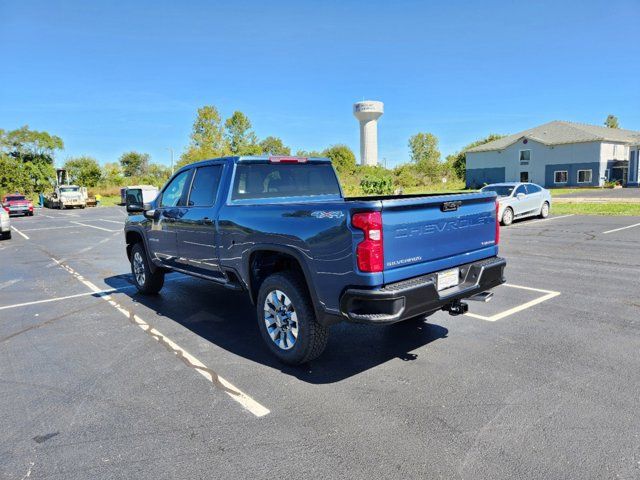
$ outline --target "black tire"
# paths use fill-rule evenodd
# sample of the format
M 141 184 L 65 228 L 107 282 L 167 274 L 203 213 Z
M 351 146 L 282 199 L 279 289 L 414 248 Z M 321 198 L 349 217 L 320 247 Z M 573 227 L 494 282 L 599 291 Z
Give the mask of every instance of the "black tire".
M 550 211 L 550 207 L 549 203 L 545 201 L 541 207 L 541 212 L 540 210 L 539 218 L 547 218 L 549 215 Z M 546 206 L 546 210 L 545 208 Z
M 299 276 L 286 272 L 273 274 L 266 279 L 260 287 L 256 306 L 258 323 L 261 334 L 270 351 L 281 361 L 286 364 L 295 365 L 303 364 L 320 356 L 326 347 L 328 339 L 328 328 L 318 323 L 312 303 L 303 280 Z M 296 321 L 290 324 L 297 326 L 297 336 L 293 344 L 286 349 L 276 344 L 276 339 L 273 339 L 267 325 L 267 314 L 265 310 L 265 304 L 267 297 L 272 295 L 276 290 L 284 293 L 292 307 L 291 312 L 296 314 Z M 279 333 L 275 335 L 279 338 Z
M 2 232 L 1 236 L 3 240 L 6 240 L 11 239 L 12 235 L 11 236 L 11 231 L 7 231 L 9 232 Z
M 149 265 L 149 261 L 142 243 L 136 243 L 132 248 L 130 261 L 133 280 L 134 284 L 140 293 L 147 294 L 157 294 L 163 288 L 165 272 L 158 268 L 152 271 Z M 136 272 L 136 268 L 142 268 L 141 271 Z
M 513 223 L 514 213 L 512 208 L 508 207 L 504 210 L 501 221 L 502 226 L 508 226 L 512 224 Z

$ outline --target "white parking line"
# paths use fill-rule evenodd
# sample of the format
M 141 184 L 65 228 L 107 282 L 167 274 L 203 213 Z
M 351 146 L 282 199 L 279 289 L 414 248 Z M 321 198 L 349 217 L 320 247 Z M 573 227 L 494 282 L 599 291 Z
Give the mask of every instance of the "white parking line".
M 640 226 L 640 223 L 636 223 L 638 224 L 635 224 L 623 227 L 602 232 L 602 234 L 607 234 L 616 232 Z
M 120 225 L 124 225 L 124 222 L 122 221 L 118 221 L 106 219 L 101 218 L 97 220 L 99 220 L 104 222 L 108 222 Z
M 568 215 L 563 215 L 555 217 L 550 217 L 543 219 L 525 222 L 515 224 L 515 223 L 510 226 L 514 227 L 523 226 L 527 226 L 533 224 L 548 221 L 575 216 L 575 214 L 566 214 Z
M 548 300 L 561 294 L 561 292 L 547 290 L 505 283 L 503 286 L 537 292 L 545 293 L 545 295 L 508 310 L 501 312 L 489 317 L 468 312 L 464 315 L 474 318 L 493 322 L 527 309 Z
M 225 379 L 209 368 L 199 360 L 163 334 L 142 319 L 137 315 L 124 308 L 116 302 L 107 294 L 91 282 L 87 280 L 67 265 L 58 260 L 53 257 L 54 262 L 64 269 L 126 317 L 134 324 L 175 354 L 188 366 L 194 369 L 215 386 L 220 389 L 245 409 L 257 417 L 261 417 L 270 413 L 271 411 L 247 395 Z
M 86 296 L 91 296 L 114 293 L 127 289 L 136 288 L 132 285 L 123 287 L 101 290 L 97 292 L 91 291 L 78 294 L 41 300 L 10 305 L 0 306 L 0 310 L 4 310 L 40 304 L 53 302 L 70 299 Z
M 14 226 L 11 226 L 12 229 L 17 233 L 26 239 L 29 240 L 29 237 L 23 233 Z
M 26 229 L 22 231 L 27 232 L 40 231 L 47 230 L 60 229 L 64 229 L 79 228 L 75 226 L 58 226 L 56 227 L 44 227 L 40 228 Z
M 108 232 L 117 232 L 121 230 L 105 229 L 107 228 L 105 228 L 87 224 L 75 221 L 71 221 L 71 223 L 100 230 Z

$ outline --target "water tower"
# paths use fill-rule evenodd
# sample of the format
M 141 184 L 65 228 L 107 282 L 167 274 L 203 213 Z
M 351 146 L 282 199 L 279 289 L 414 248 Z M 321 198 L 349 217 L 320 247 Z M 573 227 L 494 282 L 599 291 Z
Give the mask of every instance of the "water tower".
M 376 166 L 378 162 L 377 123 L 379 118 L 384 112 L 384 107 L 383 102 L 377 101 L 362 101 L 354 104 L 353 109 L 354 116 L 357 118 L 360 124 L 360 157 L 361 165 L 367 165 Z

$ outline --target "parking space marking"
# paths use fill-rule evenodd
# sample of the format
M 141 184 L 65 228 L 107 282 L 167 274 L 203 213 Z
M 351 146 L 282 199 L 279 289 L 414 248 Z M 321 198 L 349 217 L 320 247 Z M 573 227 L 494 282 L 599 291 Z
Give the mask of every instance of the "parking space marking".
M 17 233 L 26 239 L 29 240 L 29 237 L 23 233 L 14 226 L 11 226 L 12 229 Z
M 513 227 L 524 226 L 525 226 L 537 223 L 548 221 L 575 216 L 575 214 L 565 214 L 567 215 L 563 215 L 555 217 L 550 217 L 543 219 L 532 221 L 524 222 L 510 225 Z
M 71 223 L 100 230 L 108 232 L 119 232 L 120 230 L 107 229 L 102 227 L 91 225 L 75 221 L 71 221 Z
M 494 322 L 495 321 L 500 320 L 514 314 L 532 307 L 560 295 L 561 292 L 547 290 L 535 288 L 512 284 L 505 284 L 503 286 L 520 289 L 542 293 L 546 294 L 535 299 L 518 306 L 496 314 L 489 317 L 468 312 L 464 315 L 474 318 L 482 320 Z
M 120 225 L 124 225 L 124 223 L 123 221 L 119 221 L 106 219 L 101 218 L 97 220 L 99 220 L 104 222 L 108 222 Z
M 22 231 L 27 232 L 40 231 L 47 230 L 60 229 L 64 229 L 79 228 L 75 226 L 58 226 L 56 227 L 46 227 L 29 229 L 25 229 Z
M 109 294 L 105 293 L 94 284 L 83 277 L 69 266 L 52 257 L 54 262 L 64 269 L 91 290 L 95 294 L 117 310 L 133 323 L 174 354 L 189 367 L 195 370 L 215 386 L 220 389 L 245 409 L 257 417 L 263 417 L 271 411 L 240 390 L 170 339 L 135 314 L 124 308 L 112 299 Z
M 0 306 L 0 310 L 10 309 L 47 303 L 70 299 L 87 296 L 98 296 L 102 294 L 106 294 L 115 293 L 127 289 L 136 288 L 132 284 L 124 287 L 101 290 L 98 292 L 91 291 L 78 294 L 52 298 L 10 305 Z
M 636 223 L 638 224 L 635 224 L 623 227 L 602 232 L 602 234 L 607 234 L 616 232 L 640 226 L 640 223 Z

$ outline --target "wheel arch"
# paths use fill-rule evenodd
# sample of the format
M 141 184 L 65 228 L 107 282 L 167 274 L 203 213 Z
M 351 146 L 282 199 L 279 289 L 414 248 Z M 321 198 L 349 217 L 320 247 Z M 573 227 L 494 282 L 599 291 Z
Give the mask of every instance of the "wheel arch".
M 244 262 L 245 280 L 251 301 L 255 305 L 260 287 L 261 283 L 272 273 L 287 271 L 292 271 L 300 275 L 305 284 L 313 306 L 317 314 L 324 314 L 324 312 L 320 307 L 320 302 L 318 298 L 313 279 L 307 264 L 302 258 L 302 254 L 293 248 L 277 245 L 256 245 L 245 254 Z
M 144 232 L 141 228 L 133 227 L 129 228 L 125 229 L 125 233 L 126 251 L 128 260 L 131 261 L 131 251 L 133 246 L 137 243 L 142 243 L 146 254 L 149 265 L 153 272 L 158 267 L 153 261 L 148 245 L 147 238 Z

